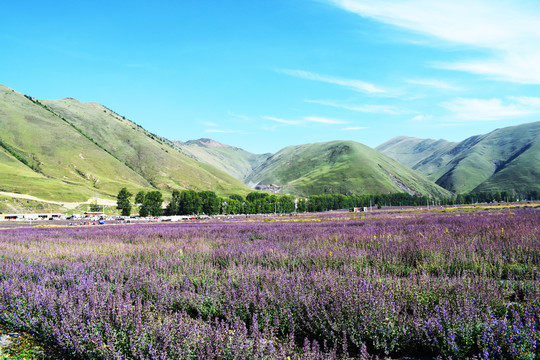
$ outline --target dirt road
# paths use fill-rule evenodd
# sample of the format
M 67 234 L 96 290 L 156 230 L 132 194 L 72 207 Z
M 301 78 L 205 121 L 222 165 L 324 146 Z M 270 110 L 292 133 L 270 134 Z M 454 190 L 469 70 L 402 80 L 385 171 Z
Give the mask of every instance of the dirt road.
M 70 210 L 74 209 L 80 205 L 87 204 L 93 204 L 109 206 L 115 206 L 117 201 L 108 199 L 96 198 L 91 198 L 84 202 L 65 202 L 53 201 L 41 199 L 31 195 L 5 192 L 0 191 L 0 195 L 17 198 L 36 201 L 58 205 Z

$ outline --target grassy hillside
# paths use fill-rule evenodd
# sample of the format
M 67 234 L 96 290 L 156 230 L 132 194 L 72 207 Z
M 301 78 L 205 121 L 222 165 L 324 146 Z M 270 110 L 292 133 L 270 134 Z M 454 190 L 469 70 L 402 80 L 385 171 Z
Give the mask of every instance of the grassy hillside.
M 174 145 L 198 161 L 208 164 L 229 174 L 242 181 L 246 179 L 249 174 L 267 158 L 271 154 L 254 154 L 239 148 L 223 144 L 207 138 L 196 140 L 192 140 L 185 142 L 174 141 Z
M 225 173 L 205 164 L 201 163 L 182 153 L 172 146 L 171 142 L 152 134 L 121 116 L 97 103 L 82 103 L 74 99 L 67 99 L 48 101 L 42 101 L 42 103 L 80 129 L 108 152 L 124 162 L 131 169 L 145 179 L 154 187 L 168 191 L 175 189 L 213 190 L 220 194 L 240 193 L 245 194 L 250 190 L 240 181 Z
M 440 168 L 452 160 L 453 156 L 447 153 L 450 150 L 455 147 L 457 143 L 450 142 L 443 140 L 423 139 L 403 136 L 398 136 L 376 147 L 377 150 L 408 167 L 419 171 L 433 181 L 438 179 L 437 175 Z
M 313 194 L 336 193 L 345 193 L 368 194 L 406 192 L 419 194 L 448 195 L 448 192 L 418 174 L 386 156 L 364 145 L 350 141 L 334 141 L 332 142 L 310 144 L 287 147 L 270 157 L 253 172 L 246 180 L 251 187 L 258 184 L 282 186 L 282 192 L 307 196 Z
M 111 195 L 123 186 L 142 188 L 149 187 L 148 182 L 111 155 L 105 152 L 67 123 L 35 102 L 17 92 L 0 85 L 0 137 L 2 148 L 2 167 L 0 187 L 8 191 L 24 193 L 47 199 L 54 199 L 68 201 L 83 201 L 96 194 Z
M 446 189 L 459 193 L 474 191 L 514 191 L 518 192 L 535 189 L 540 190 L 540 155 L 540 122 L 534 122 L 495 130 L 489 134 L 474 136 L 459 143 L 444 143 L 438 147 L 434 147 L 427 152 L 417 151 L 414 144 L 419 144 L 430 140 L 415 139 L 411 140 L 393 139 L 377 148 L 382 152 L 405 164 L 413 164 L 412 168 L 424 174 Z
M 40 101 L 0 85 L 0 191 L 28 194 L 42 199 L 69 202 L 81 202 L 93 197 L 113 198 L 123 186 L 133 191 L 159 189 L 167 192 L 173 189 L 213 190 L 220 194 L 240 193 L 245 195 L 251 190 L 240 181 L 206 164 L 198 162 L 174 148 L 169 142 L 149 133 L 135 124 L 96 103 L 83 104 L 73 99 L 50 101 Z

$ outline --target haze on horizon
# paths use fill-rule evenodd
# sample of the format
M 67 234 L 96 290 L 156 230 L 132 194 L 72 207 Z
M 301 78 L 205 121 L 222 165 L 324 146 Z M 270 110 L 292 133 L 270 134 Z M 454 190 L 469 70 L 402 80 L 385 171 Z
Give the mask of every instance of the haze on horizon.
M 0 84 L 40 99 L 72 97 L 85 102 L 98 102 L 127 117 L 152 132 L 174 140 L 186 140 L 206 137 L 256 153 L 273 152 L 289 145 L 340 139 L 349 139 L 374 147 L 395 136 L 402 135 L 458 141 L 472 135 L 486 133 L 494 129 L 538 120 L 540 112 L 540 4 L 528 1 L 449 1 L 407 0 L 403 1 L 329 0 L 222 1 L 210 3 L 192 0 L 179 2 L 159 0 L 151 3 L 143 1 L 43 2 L 32 1 L 4 3 L 5 16 L 0 41 L 3 54 L 0 58 Z

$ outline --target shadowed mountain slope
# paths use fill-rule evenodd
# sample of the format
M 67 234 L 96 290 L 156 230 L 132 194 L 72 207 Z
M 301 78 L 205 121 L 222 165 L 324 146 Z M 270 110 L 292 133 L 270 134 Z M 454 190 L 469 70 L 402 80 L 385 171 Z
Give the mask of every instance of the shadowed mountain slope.
M 242 181 L 258 166 L 272 154 L 254 154 L 239 148 L 220 143 L 216 141 L 206 138 L 195 140 L 191 140 L 186 142 L 174 141 L 174 145 L 190 156 L 199 161 L 213 166 L 229 174 Z

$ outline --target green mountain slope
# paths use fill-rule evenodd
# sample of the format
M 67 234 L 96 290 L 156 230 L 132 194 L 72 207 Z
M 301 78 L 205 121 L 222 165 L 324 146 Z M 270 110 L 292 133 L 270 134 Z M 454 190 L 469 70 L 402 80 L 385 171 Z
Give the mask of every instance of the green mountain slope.
M 96 193 L 112 195 L 118 189 L 126 185 L 135 188 L 145 188 L 150 186 L 146 180 L 131 170 L 118 160 L 98 147 L 70 125 L 25 96 L 4 86 L 0 86 L 0 137 L 3 149 L 3 165 L 1 188 L 9 191 L 30 194 L 41 198 L 71 201 L 87 200 Z M 11 176 L 17 180 L 10 181 Z
M 74 99 L 67 99 L 48 101 L 41 101 L 45 105 L 83 131 L 107 151 L 123 161 L 138 174 L 144 178 L 154 187 L 167 190 L 178 189 L 213 190 L 220 194 L 241 193 L 245 194 L 248 190 L 244 184 L 231 176 L 208 165 L 197 161 L 177 150 L 170 141 L 152 134 L 130 121 L 97 103 L 82 103 Z
M 535 122 L 494 130 L 488 134 L 471 137 L 457 144 L 448 143 L 428 153 L 410 151 L 412 142 L 399 142 L 394 139 L 376 148 L 397 160 L 408 164 L 413 163 L 412 168 L 424 174 L 441 186 L 451 191 L 459 193 L 479 191 L 514 191 L 518 193 L 530 190 L 540 190 L 540 133 L 540 122 Z M 407 153 L 408 159 L 404 160 L 402 156 L 396 154 Z M 388 145 L 394 142 L 394 147 Z
M 388 157 L 364 145 L 350 141 L 334 141 L 330 142 L 310 144 L 287 147 L 270 157 L 253 172 L 246 180 L 249 185 L 263 187 L 273 184 L 281 188 L 281 192 L 301 195 L 305 196 L 314 194 L 335 193 L 345 193 L 368 194 L 406 192 L 416 194 L 448 195 L 449 193 L 425 178 Z
M 55 101 L 39 101 L 0 85 L 0 191 L 28 194 L 44 199 L 70 202 L 85 201 L 94 196 L 114 197 L 122 186 L 134 191 L 157 189 L 165 190 L 180 189 L 213 190 L 221 194 L 236 193 L 246 194 L 250 190 L 242 182 L 208 165 L 200 163 L 175 149 L 169 144 L 98 104 L 83 104 L 73 99 L 66 99 Z
M 192 140 L 185 142 L 174 141 L 174 145 L 198 161 L 208 164 L 229 174 L 242 181 L 259 165 L 271 155 L 269 154 L 254 154 L 239 148 L 223 144 L 207 138 L 204 138 L 196 140 Z
M 376 150 L 396 160 L 402 164 L 408 167 L 421 172 L 433 181 L 437 181 L 437 173 L 440 168 L 452 160 L 453 155 L 446 153 L 457 145 L 456 143 L 443 140 L 423 139 L 403 136 L 398 136 L 376 147 Z

